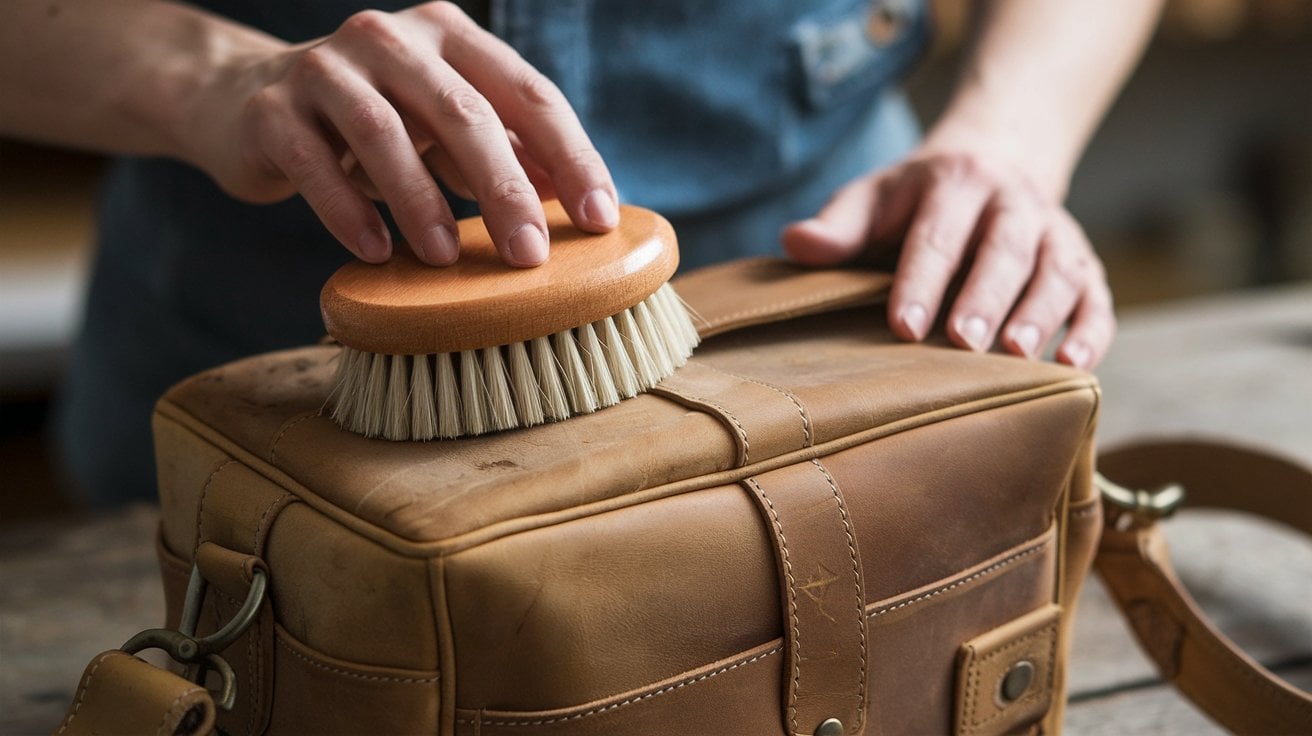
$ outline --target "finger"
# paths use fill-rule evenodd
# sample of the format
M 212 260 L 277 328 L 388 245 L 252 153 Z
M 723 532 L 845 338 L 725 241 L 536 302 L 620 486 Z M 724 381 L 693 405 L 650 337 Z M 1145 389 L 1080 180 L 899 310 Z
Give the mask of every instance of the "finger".
M 435 52 L 443 38 L 473 31 L 485 34 L 451 3 L 432 3 L 395 14 L 367 10 L 350 17 L 332 38 L 349 58 L 367 73 L 371 83 L 397 107 L 423 140 L 432 140 L 445 151 L 473 199 L 479 203 L 485 224 L 504 262 L 524 268 L 542 263 L 548 255 L 546 223 L 541 204 L 513 153 L 504 128 L 490 104 Z M 377 180 L 379 171 L 369 171 Z
M 348 72 L 333 75 L 331 85 L 317 91 L 316 98 L 324 115 L 355 156 L 363 170 L 389 208 L 401 231 L 420 260 L 431 265 L 448 265 L 456 260 L 459 251 L 454 218 L 436 183 L 419 157 L 411 137 L 394 107 L 365 80 Z
M 272 165 L 288 179 L 327 228 L 349 251 L 362 260 L 375 263 L 386 261 L 391 255 L 391 237 L 385 224 L 372 202 L 353 186 L 339 164 L 339 158 L 325 139 L 322 131 L 301 119 L 280 113 L 276 124 L 271 116 L 259 116 L 265 129 L 259 140 L 265 141 L 264 154 Z M 269 106 L 270 93 L 264 93 L 252 99 L 252 107 Z
M 977 351 L 985 351 L 993 344 L 996 333 L 1029 281 L 1033 272 L 1043 228 L 1042 211 L 1033 203 L 1021 197 L 994 197 L 985 211 L 983 233 L 968 275 L 952 307 L 948 322 L 948 335 L 956 344 Z
M 560 198 L 549 174 L 530 154 L 515 131 L 509 130 L 509 135 L 513 150 L 530 181 L 536 190 L 539 198 L 543 201 Z
M 1111 346 L 1115 334 L 1116 326 L 1111 294 L 1105 280 L 1100 278 L 1091 282 L 1088 289 L 1078 304 L 1069 329 L 1056 354 L 1058 361 L 1086 370 L 1091 370 L 1099 364 Z
M 960 267 L 964 255 L 974 236 L 980 214 L 988 198 L 988 189 L 971 181 L 937 179 L 929 184 L 918 206 L 904 243 L 889 301 L 890 326 L 900 338 L 916 341 L 923 339 L 931 327 L 933 318 L 937 314 L 949 283 Z
M 1045 233 L 1041 244 L 1034 276 L 1023 297 L 1009 319 L 1003 335 L 1004 346 L 1011 352 L 1031 357 L 1037 356 L 1043 348 L 1072 316 L 1078 305 L 1087 300 L 1093 322 L 1086 324 L 1089 338 L 1097 338 L 1093 331 L 1099 328 L 1097 306 L 1100 302 L 1107 305 L 1106 317 L 1110 318 L 1110 296 L 1100 298 L 1095 288 L 1102 284 L 1101 271 L 1081 231 L 1071 223 L 1058 222 Z M 1104 351 L 1107 345 L 1095 340 Z
M 575 225 L 587 231 L 604 232 L 615 227 L 619 222 L 618 199 L 611 175 L 572 107 L 554 83 L 527 63 L 514 49 L 461 14 L 461 19 L 453 21 L 455 30 L 442 36 L 442 54 L 455 70 L 486 98 L 507 128 L 515 130 L 529 155 L 549 176 L 553 188 Z

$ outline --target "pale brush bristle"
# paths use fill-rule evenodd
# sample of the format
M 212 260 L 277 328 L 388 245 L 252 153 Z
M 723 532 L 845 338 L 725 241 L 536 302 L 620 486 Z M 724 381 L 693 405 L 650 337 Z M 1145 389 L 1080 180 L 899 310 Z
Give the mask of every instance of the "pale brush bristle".
M 555 421 L 568 418 L 570 414 L 568 399 L 562 382 L 560 366 L 546 336 L 534 338 L 530 343 L 533 369 L 538 380 L 538 384 L 542 394 L 544 416 L 549 420 Z
M 466 432 L 475 435 L 482 434 L 490 430 L 487 418 L 489 411 L 488 400 L 482 367 L 477 358 L 477 351 L 467 350 L 460 353 L 460 389 L 462 412 Z
M 686 362 L 699 339 L 686 307 L 668 283 L 634 307 L 599 321 L 521 343 L 426 356 L 381 355 L 343 346 L 338 364 L 336 382 L 329 396 L 332 418 L 343 427 L 361 435 L 397 440 L 447 439 L 540 424 L 596 411 L 651 388 Z
M 437 436 L 437 415 L 434 394 L 434 381 L 431 374 L 428 356 L 424 355 L 412 356 L 412 372 L 410 382 L 410 438 L 421 439 L 429 439 Z
M 533 426 L 544 423 L 545 419 L 542 396 L 538 381 L 535 377 L 525 342 L 515 342 L 508 345 L 510 381 L 514 396 L 516 412 L 520 426 Z
M 435 356 L 435 388 L 438 425 L 438 437 L 450 439 L 465 435 L 464 425 L 461 418 L 460 395 L 453 357 L 451 353 L 440 353 Z

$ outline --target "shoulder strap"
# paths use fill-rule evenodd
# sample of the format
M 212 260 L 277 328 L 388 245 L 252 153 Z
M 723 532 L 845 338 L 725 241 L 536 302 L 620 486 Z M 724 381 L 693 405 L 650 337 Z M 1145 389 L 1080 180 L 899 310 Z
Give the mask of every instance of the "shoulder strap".
M 1139 443 L 1101 455 L 1098 471 L 1116 484 L 1104 484 L 1104 509 L 1107 520 L 1096 560 L 1097 570 L 1143 647 L 1163 675 L 1197 706 L 1229 730 L 1242 733 L 1302 733 L 1312 730 L 1312 696 L 1291 686 L 1256 662 L 1211 624 L 1176 576 L 1167 555 L 1166 541 L 1154 517 L 1164 515 L 1152 492 L 1123 490 L 1118 485 L 1149 489 L 1176 482 L 1187 488 L 1190 507 L 1208 507 L 1242 511 L 1287 524 L 1312 536 L 1312 470 L 1286 459 L 1228 444 L 1194 440 Z

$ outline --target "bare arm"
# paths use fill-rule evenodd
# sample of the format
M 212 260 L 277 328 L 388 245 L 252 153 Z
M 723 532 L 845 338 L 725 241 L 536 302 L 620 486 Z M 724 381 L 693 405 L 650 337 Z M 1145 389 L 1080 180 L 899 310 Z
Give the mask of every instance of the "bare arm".
M 1095 366 L 1109 346 L 1116 326 L 1104 273 L 1084 234 L 1062 205 L 1073 169 L 1090 135 L 1139 56 L 1155 23 L 1160 2 L 1148 0 L 1089 0 L 1055 3 L 1044 0 L 993 0 L 980 8 L 979 28 L 954 95 L 941 119 L 931 128 L 921 146 L 902 163 L 853 182 L 839 192 L 816 217 L 793 225 L 784 234 L 785 246 L 794 258 L 807 263 L 833 263 L 890 243 L 903 242 L 889 308 L 890 325 L 903 339 L 922 340 L 942 306 L 949 283 L 966 269 L 964 285 L 947 315 L 948 334 L 959 346 L 985 350 L 999 337 L 1008 351 L 1034 357 L 1064 324 L 1070 326 L 1057 351 L 1058 360 L 1083 367 Z
M 164 0 L 7 0 L 0 10 L 0 134 L 98 150 L 179 158 L 202 168 L 233 196 L 252 202 L 273 202 L 301 193 L 327 227 L 346 247 L 364 260 L 383 261 L 391 254 L 390 236 L 366 191 L 386 201 L 415 253 L 434 266 L 452 262 L 458 255 L 454 221 L 434 178 L 479 201 L 492 236 L 507 263 L 523 266 L 541 264 L 548 252 L 540 195 L 558 195 L 579 228 L 606 231 L 618 221 L 614 186 L 608 172 L 562 94 L 512 50 L 447 2 L 431 2 L 395 13 L 363 12 L 351 17 L 333 35 L 297 46 L 193 8 Z

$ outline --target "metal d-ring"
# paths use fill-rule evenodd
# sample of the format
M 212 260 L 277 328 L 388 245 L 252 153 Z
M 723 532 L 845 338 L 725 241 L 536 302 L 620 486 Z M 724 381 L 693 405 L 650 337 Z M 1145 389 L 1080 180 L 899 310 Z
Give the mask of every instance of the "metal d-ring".
M 255 568 L 245 601 L 231 619 L 217 631 L 199 639 L 195 636 L 207 583 L 197 566 L 193 564 L 178 630 L 164 629 L 148 629 L 133 636 L 119 649 L 130 654 L 153 648 L 161 649 L 179 664 L 187 665 L 187 679 L 204 686 L 208 669 L 218 672 L 223 682 L 215 703 L 225 710 L 231 710 L 235 704 L 236 692 L 236 680 L 234 671 L 228 662 L 218 654 L 244 633 L 254 622 L 266 597 L 267 587 L 267 576 L 263 570 Z

